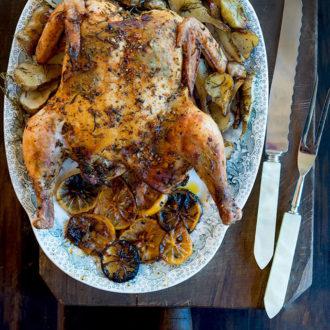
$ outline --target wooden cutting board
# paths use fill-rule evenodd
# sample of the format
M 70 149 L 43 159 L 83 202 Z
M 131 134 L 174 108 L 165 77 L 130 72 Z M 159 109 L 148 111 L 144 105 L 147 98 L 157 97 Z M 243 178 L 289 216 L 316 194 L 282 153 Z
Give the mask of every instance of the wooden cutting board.
M 182 306 L 205 307 L 234 308 L 263 308 L 263 297 L 270 269 L 270 264 L 263 270 L 259 269 L 254 259 L 253 250 L 260 184 L 260 170 L 255 184 L 247 203 L 243 210 L 244 214 L 242 221 L 230 227 L 220 248 L 215 256 L 205 268 L 190 279 L 174 287 L 157 292 L 146 294 L 121 294 L 111 293 L 89 287 L 69 277 L 59 269 L 40 251 L 40 273 L 57 299 L 64 305 L 123 306 L 156 306 L 177 307 Z M 316 32 L 317 4 L 316 0 L 303 0 L 303 22 L 293 104 L 289 137 L 290 141 L 289 152 L 282 157 L 282 168 L 278 212 L 277 235 L 283 213 L 288 210 L 298 175 L 296 160 L 297 150 L 311 95 L 316 72 Z M 311 285 L 312 279 L 313 244 L 314 185 L 314 170 L 306 178 L 300 211 L 303 218 L 286 299 L 287 304 L 293 301 Z M 250 0 L 258 15 L 264 35 L 267 49 L 270 81 L 272 77 L 275 61 L 281 23 L 283 6 L 283 0 Z

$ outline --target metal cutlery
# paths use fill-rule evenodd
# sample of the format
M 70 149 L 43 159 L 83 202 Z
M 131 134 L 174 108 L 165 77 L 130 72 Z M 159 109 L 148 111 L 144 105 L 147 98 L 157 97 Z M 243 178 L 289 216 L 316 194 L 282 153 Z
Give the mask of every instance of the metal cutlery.
M 307 141 L 310 131 L 310 127 L 315 107 L 318 81 L 316 80 L 312 99 L 303 132 L 298 151 L 298 167 L 300 175 L 296 186 L 291 205 L 291 210 L 284 214 L 277 243 L 274 257 L 268 281 L 264 298 L 265 309 L 269 317 L 272 318 L 280 311 L 284 304 L 293 260 L 297 241 L 301 222 L 301 216 L 298 212 L 302 194 L 304 179 L 306 175 L 310 170 L 314 163 L 317 154 L 329 107 L 330 99 L 330 88 L 328 92 L 322 111 L 316 135 L 315 143 L 309 146 Z
M 280 160 L 280 156 L 288 150 L 288 136 L 295 72 L 297 59 L 302 17 L 302 7 L 301 0 L 285 0 L 283 12 L 283 17 L 278 50 L 272 84 L 270 93 L 269 112 L 267 127 L 266 144 L 265 152 L 269 158 L 263 164 L 256 230 L 254 249 L 254 253 L 257 264 L 262 269 L 267 265 L 273 256 L 277 211 L 278 196 L 281 166 Z

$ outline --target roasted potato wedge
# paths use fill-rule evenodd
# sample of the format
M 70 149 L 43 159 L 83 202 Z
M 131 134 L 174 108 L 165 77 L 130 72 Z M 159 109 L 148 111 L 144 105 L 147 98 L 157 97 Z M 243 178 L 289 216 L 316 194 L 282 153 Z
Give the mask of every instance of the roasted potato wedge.
M 169 5 L 171 10 L 178 13 L 180 10 L 185 4 L 186 0 L 168 0 Z
M 28 61 L 23 63 L 22 63 L 15 69 L 14 73 L 14 77 L 17 83 L 23 90 L 28 91 L 33 91 L 47 83 L 61 76 L 62 67 L 61 65 L 51 64 L 41 65 Z
M 36 8 L 32 15 L 30 19 L 22 30 L 21 30 L 16 34 L 16 38 L 20 45 L 21 45 L 28 55 L 32 55 L 38 42 L 41 35 L 44 27 L 49 17 L 52 10 L 50 6 L 46 4 L 42 4 L 42 5 Z
M 143 8 L 150 9 L 150 10 L 155 9 L 167 9 L 168 7 L 165 1 L 163 0 L 146 0 L 143 4 Z
M 213 103 L 212 103 L 208 105 L 208 108 L 211 116 L 215 122 L 218 126 L 221 132 L 224 132 L 230 128 L 233 124 L 235 120 L 235 117 L 231 111 L 227 111 L 226 115 L 223 115 L 222 110 L 217 104 Z
M 219 106 L 223 115 L 226 115 L 231 100 L 234 83 L 233 78 L 229 74 L 223 73 L 213 73 L 206 79 L 205 84 L 205 88 L 207 93 L 211 98 L 213 103 Z
M 50 59 L 47 63 L 48 64 L 54 64 L 61 65 L 62 67 L 64 56 L 64 52 L 61 52 L 55 55 L 51 58 Z
M 59 83 L 58 81 L 54 81 L 44 86 L 39 90 L 31 91 L 23 91 L 23 92 L 20 97 L 19 101 L 23 108 L 31 115 L 35 114 L 38 110 L 42 108 L 49 98 L 52 93 L 58 88 Z
M 230 32 L 225 32 L 221 30 L 217 29 L 217 31 L 216 32 L 220 43 L 224 49 L 227 55 L 236 61 L 240 63 L 244 61 L 243 57 L 240 53 L 236 45 L 233 43 L 232 38 L 232 33 Z
M 204 60 L 205 59 L 201 59 L 197 70 L 197 74 L 196 78 L 195 85 L 200 101 L 201 108 L 205 113 L 209 112 L 207 108 L 207 93 L 205 87 L 205 82 L 210 73 L 208 68 Z
M 239 1 L 235 0 L 217 0 L 217 2 L 220 2 L 221 14 L 222 18 L 233 28 L 237 29 L 238 28 L 245 28 L 248 22 L 248 19 L 245 11 L 243 6 Z
M 250 117 L 251 109 L 253 101 L 253 90 L 255 78 L 256 73 L 250 73 L 245 80 L 241 90 L 241 96 L 240 105 L 242 121 L 242 132 L 241 137 L 245 134 L 247 127 L 248 122 Z
M 207 10 L 201 3 L 199 0 L 186 0 L 183 5 L 180 9 L 178 13 L 183 17 L 187 17 L 191 16 L 197 18 L 200 22 L 204 23 L 208 23 L 223 31 L 230 31 L 230 28 L 219 19 L 216 19 L 211 16 L 210 15 Z
M 252 51 L 254 47 L 256 47 L 259 43 L 259 39 L 257 35 L 253 32 L 249 30 L 240 30 L 232 33 L 232 41 L 244 58 L 247 59 L 249 58 Z

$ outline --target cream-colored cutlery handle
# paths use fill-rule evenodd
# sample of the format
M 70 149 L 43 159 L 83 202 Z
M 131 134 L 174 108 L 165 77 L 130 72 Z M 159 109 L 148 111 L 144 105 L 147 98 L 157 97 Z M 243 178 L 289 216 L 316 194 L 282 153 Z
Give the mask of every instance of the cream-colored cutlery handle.
M 265 161 L 263 164 L 258 211 L 256 230 L 254 248 L 254 253 L 257 264 L 261 269 L 265 268 L 273 256 L 277 211 L 279 187 L 281 166 L 280 162 L 271 161 Z

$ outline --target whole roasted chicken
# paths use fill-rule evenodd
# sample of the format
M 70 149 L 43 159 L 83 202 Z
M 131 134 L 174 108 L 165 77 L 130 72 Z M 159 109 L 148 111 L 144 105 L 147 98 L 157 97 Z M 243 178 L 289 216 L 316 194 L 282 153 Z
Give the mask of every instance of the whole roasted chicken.
M 221 219 L 226 224 L 241 218 L 241 211 L 236 205 L 230 193 L 226 178 L 226 163 L 223 140 L 220 131 L 211 117 L 198 109 L 191 96 L 201 51 L 214 71 L 225 72 L 226 58 L 206 27 L 193 18 L 182 18 L 170 10 L 152 10 L 140 16 L 131 16 L 119 7 L 108 2 L 74 0 L 64 0 L 51 15 L 37 46 L 36 57 L 39 63 L 46 63 L 51 56 L 64 30 L 67 40 L 60 87 L 48 104 L 28 121 L 23 138 L 23 149 L 26 166 L 34 187 L 38 204 L 34 225 L 38 228 L 51 228 L 54 222 L 53 191 L 56 177 L 64 160 L 69 157 L 77 162 L 85 179 L 95 184 L 107 181 L 129 170 L 133 172 L 144 182 L 162 193 L 168 193 L 185 180 L 190 169 L 194 168 L 208 188 L 218 208 Z

